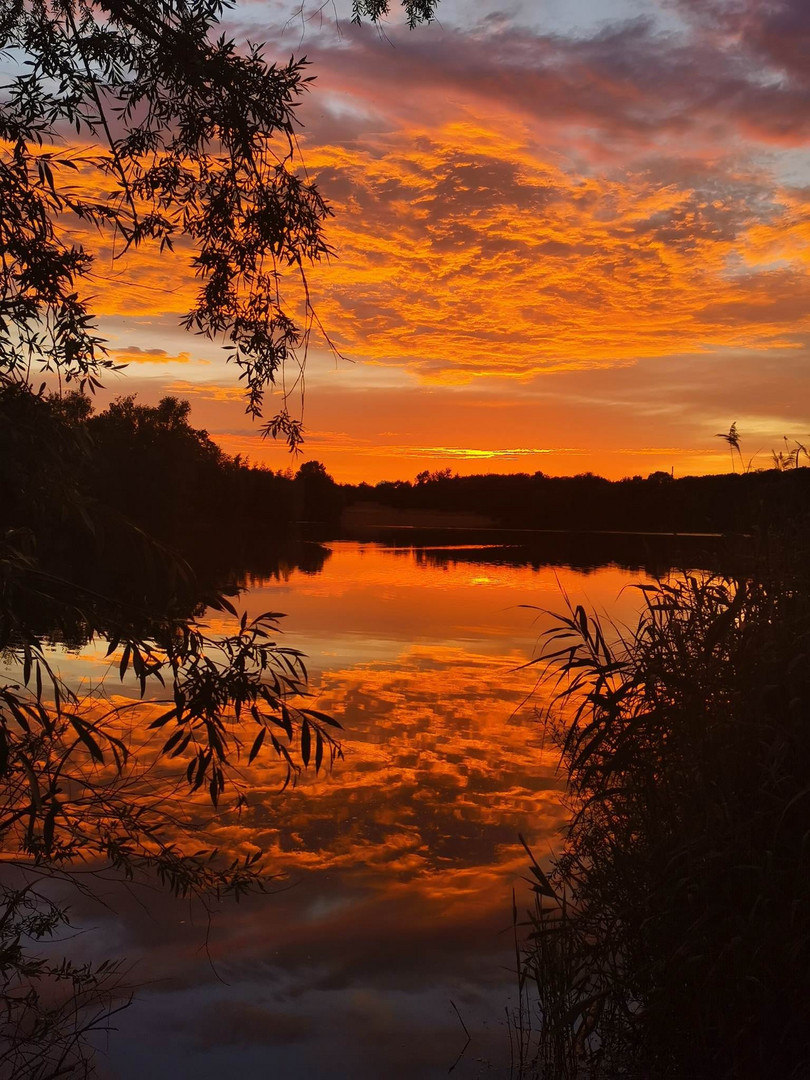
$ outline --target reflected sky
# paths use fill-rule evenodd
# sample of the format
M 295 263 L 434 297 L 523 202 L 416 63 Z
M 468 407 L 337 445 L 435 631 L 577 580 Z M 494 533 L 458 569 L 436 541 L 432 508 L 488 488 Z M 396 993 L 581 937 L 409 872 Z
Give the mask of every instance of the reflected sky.
M 345 756 L 328 775 L 306 777 L 281 795 L 279 770 L 269 760 L 248 769 L 249 805 L 241 814 L 198 805 L 207 839 L 236 854 L 259 850 L 279 878 L 270 895 L 224 905 L 210 916 L 158 892 L 125 892 L 111 882 L 102 897 L 116 912 L 85 909 L 79 913 L 96 956 L 125 955 L 132 961 L 136 998 L 105 1045 L 101 1074 L 111 1078 L 194 1076 L 203 1080 L 235 1067 L 246 1077 L 445 1077 L 466 1040 L 454 1004 L 473 1038 L 454 1076 L 508 1075 L 509 1045 L 503 1010 L 515 1001 L 511 890 L 529 902 L 520 832 L 542 860 L 548 857 L 564 820 L 555 752 L 545 744 L 536 668 L 524 668 L 550 618 L 536 609 L 563 609 L 564 595 L 630 623 L 639 604 L 633 571 L 606 566 L 585 574 L 561 567 L 532 570 L 481 548 L 478 562 L 446 551 L 330 543 L 331 554 L 318 574 L 291 567 L 274 580 L 253 583 L 238 604 L 252 613 L 286 610 L 284 643 L 307 651 L 316 706 L 331 712 L 343 723 Z M 100 647 L 61 656 L 64 673 L 98 680 L 108 663 Z M 210 627 L 226 629 L 217 612 Z

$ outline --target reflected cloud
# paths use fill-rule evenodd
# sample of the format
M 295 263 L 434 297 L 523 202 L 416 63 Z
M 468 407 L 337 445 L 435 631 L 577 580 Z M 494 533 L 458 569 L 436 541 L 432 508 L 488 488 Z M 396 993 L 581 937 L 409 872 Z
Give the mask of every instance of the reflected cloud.
M 503 1066 L 509 1039 L 496 1018 L 514 990 L 512 940 L 507 932 L 513 886 L 520 892 L 526 858 L 516 834 L 523 833 L 541 861 L 547 858 L 565 820 L 556 752 L 545 742 L 536 669 L 524 667 L 550 617 L 518 606 L 560 607 L 562 585 L 572 597 L 608 607 L 618 620 L 630 617 L 638 601 L 625 586 L 640 578 L 610 565 L 587 573 L 502 558 L 490 549 L 419 550 L 334 542 L 317 575 L 291 566 L 285 580 L 256 580 L 237 605 L 252 611 L 288 608 L 287 644 L 307 643 L 316 706 L 334 712 L 344 725 L 345 758 L 327 775 L 304 774 L 295 789 L 279 793 L 280 773 L 263 757 L 242 770 L 250 801 L 240 813 L 212 809 L 204 798 L 185 800 L 196 812 L 200 843 L 215 843 L 226 858 L 258 851 L 277 876 L 268 895 L 215 909 L 210 916 L 160 892 L 142 898 L 107 882 L 103 898 L 122 919 L 82 907 L 100 956 L 113 949 L 142 957 L 137 975 L 146 985 L 110 1045 L 111 1076 L 125 1080 L 192 1069 L 201 1080 L 213 1080 L 225 1067 L 292 1080 L 303 1075 L 342 1075 L 377 1080 L 382 1054 L 392 1057 L 391 1076 L 444 1076 L 464 1042 L 453 1000 L 474 1037 L 473 1052 L 456 1074 L 472 1080 L 484 1059 Z M 136 704 L 132 719 L 140 733 L 160 706 Z M 90 649 L 82 662 L 96 670 L 101 658 Z M 210 613 L 211 629 L 227 624 L 221 613 Z M 119 701 L 136 697 L 135 688 L 124 684 Z

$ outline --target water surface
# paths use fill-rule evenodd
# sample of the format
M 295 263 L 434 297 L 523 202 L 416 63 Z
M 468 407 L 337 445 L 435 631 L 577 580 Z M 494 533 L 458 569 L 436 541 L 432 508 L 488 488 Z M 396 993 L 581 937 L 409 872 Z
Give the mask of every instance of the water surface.
M 243 813 L 197 811 L 207 836 L 228 852 L 259 851 L 278 875 L 278 892 L 217 908 L 208 924 L 203 912 L 157 892 L 123 893 L 111 884 L 107 895 L 116 913 L 87 909 L 81 913 L 96 955 L 127 955 L 138 992 L 106 1044 L 103 1074 L 121 1080 L 186 1076 L 211 1080 L 236 1069 L 242 1077 L 311 1078 L 445 1077 L 466 1040 L 458 1013 L 473 1038 L 453 1072 L 454 1077 L 508 1076 L 509 1046 L 504 1011 L 515 1004 L 514 947 L 510 926 L 512 890 L 528 906 L 521 832 L 542 861 L 554 847 L 563 818 L 556 753 L 547 743 L 539 715 L 548 693 L 537 689 L 538 668 L 526 666 L 550 620 L 540 609 L 564 609 L 564 595 L 630 623 L 640 603 L 632 584 L 646 579 L 640 571 L 610 565 L 588 571 L 534 564 L 503 547 L 419 548 L 336 542 L 304 565 L 281 565 L 276 577 L 252 580 L 237 605 L 253 613 L 285 610 L 285 643 L 306 651 L 316 703 L 343 723 L 345 756 L 329 775 L 303 777 L 295 789 L 279 793 L 281 775 L 269 761 L 249 770 L 250 806 Z M 95 679 L 104 672 L 102 650 L 86 649 L 79 659 L 65 655 L 63 664 Z M 226 627 L 218 614 L 210 625 Z

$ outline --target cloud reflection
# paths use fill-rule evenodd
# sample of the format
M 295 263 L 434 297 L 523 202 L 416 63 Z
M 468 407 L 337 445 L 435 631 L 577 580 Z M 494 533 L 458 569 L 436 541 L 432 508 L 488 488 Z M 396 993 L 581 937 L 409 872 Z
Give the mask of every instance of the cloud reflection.
M 283 587 L 276 581 L 257 583 L 243 599 L 249 610 L 284 607 L 293 612 L 287 632 L 290 644 L 310 643 L 318 705 L 336 712 L 344 724 L 346 757 L 329 776 L 306 775 L 295 789 L 279 794 L 279 772 L 260 762 L 245 771 L 250 805 L 239 815 L 198 804 L 204 834 L 228 853 L 260 852 L 279 875 L 272 895 L 217 909 L 205 949 L 206 917 L 159 893 L 144 907 L 129 895 L 106 896 L 125 917 L 117 923 L 104 916 L 97 925 L 97 948 L 112 947 L 142 958 L 137 975 L 147 983 L 111 1045 L 111 1075 L 123 1080 L 146 1074 L 165 1078 L 191 1068 L 200 1080 L 213 1080 L 223 1068 L 239 1068 L 247 1075 L 377 1078 L 383 1061 L 387 1076 L 444 1076 L 464 1042 L 452 999 L 475 1037 L 474 1053 L 455 1073 L 472 1078 L 483 1060 L 503 1063 L 509 1040 L 498 1018 L 514 987 L 509 928 L 512 886 L 520 887 L 526 859 L 516 835 L 522 831 L 542 859 L 548 854 L 563 821 L 555 753 L 545 745 L 536 709 L 543 699 L 526 700 L 537 679 L 533 669 L 521 670 L 546 622 L 517 604 L 560 607 L 560 583 L 578 600 L 585 594 L 623 619 L 636 603 L 625 587 L 636 575 L 610 566 L 587 573 L 498 563 L 496 553 L 464 551 L 463 556 L 337 543 L 318 576 L 292 570 Z

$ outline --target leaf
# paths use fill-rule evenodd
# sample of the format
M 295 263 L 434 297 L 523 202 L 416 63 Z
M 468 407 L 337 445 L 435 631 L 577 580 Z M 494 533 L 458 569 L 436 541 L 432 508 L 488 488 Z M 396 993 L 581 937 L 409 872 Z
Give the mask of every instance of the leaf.
M 342 726 L 336 719 L 325 713 L 312 709 L 307 709 L 306 714 L 328 725 L 342 730 Z
M 520 834 L 517 835 L 522 845 L 529 856 L 531 863 L 529 869 L 536 879 L 538 884 L 534 886 L 534 891 L 553 899 L 557 899 L 556 894 L 547 877 L 540 868 L 524 837 Z
M 159 728 L 165 725 L 170 720 L 178 715 L 178 711 L 176 707 L 173 707 L 150 723 L 148 726 L 148 730 Z
M 187 733 L 184 727 L 180 727 L 165 742 L 160 752 L 162 755 L 166 754 L 180 742 Z
M 280 704 L 281 719 L 274 718 L 275 722 L 284 730 L 291 742 L 293 735 L 293 730 L 292 721 L 286 704 L 282 701 Z
M 187 748 L 192 738 L 192 732 L 187 732 L 185 736 L 172 752 L 170 756 L 173 758 L 179 757 Z
M 104 755 L 99 745 L 87 724 L 75 716 L 70 718 L 71 724 L 81 742 L 86 746 L 94 760 L 99 763 L 104 763 Z
M 316 731 L 316 741 L 315 766 L 316 776 L 319 772 L 322 764 L 323 757 L 324 741 L 322 734 L 318 731 Z
M 125 647 L 119 666 L 119 676 L 122 681 L 128 668 L 131 651 L 131 647 L 129 643 Z
M 253 762 L 260 750 L 267 733 L 267 729 L 263 727 L 262 728 L 256 737 L 252 745 L 248 759 L 248 764 Z
M 307 767 L 310 759 L 311 739 L 310 730 L 310 726 L 307 720 L 303 720 L 301 734 L 301 755 L 304 766 Z

